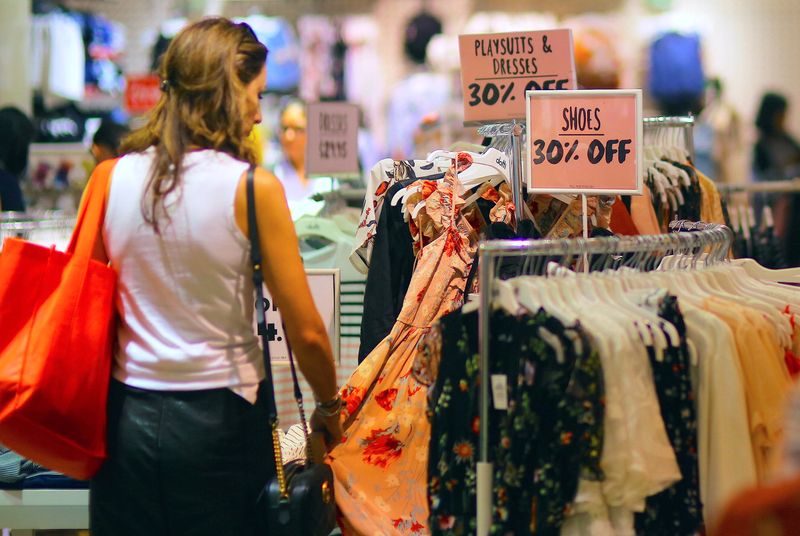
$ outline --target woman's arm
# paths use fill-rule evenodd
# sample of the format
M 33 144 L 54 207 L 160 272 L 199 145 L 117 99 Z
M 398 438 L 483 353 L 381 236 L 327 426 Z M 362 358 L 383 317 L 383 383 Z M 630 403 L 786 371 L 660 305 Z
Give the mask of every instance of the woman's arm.
M 286 327 L 287 335 L 300 369 L 319 401 L 329 401 L 337 396 L 336 372 L 327 331 L 314 303 L 300 256 L 298 242 L 282 185 L 276 177 L 268 171 L 257 168 L 255 174 L 255 196 L 257 211 L 256 215 L 264 261 L 263 271 L 267 287 L 280 311 Z M 248 237 L 247 213 L 246 172 L 241 179 L 236 193 L 235 214 L 237 226 Z

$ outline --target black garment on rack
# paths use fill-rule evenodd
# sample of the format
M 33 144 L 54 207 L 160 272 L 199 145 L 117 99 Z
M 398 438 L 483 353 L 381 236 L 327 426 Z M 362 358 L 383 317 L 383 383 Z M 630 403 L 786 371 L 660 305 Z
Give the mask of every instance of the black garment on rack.
M 526 219 L 519 222 L 517 232 L 508 224 L 504 222 L 495 222 L 490 224 L 484 231 L 482 240 L 541 239 L 541 235 L 532 221 Z M 520 275 L 524 263 L 524 259 L 520 257 L 503 257 L 498 261 L 497 270 L 498 277 L 501 279 L 506 279 Z M 474 284 L 478 273 L 479 263 L 479 259 L 476 255 L 475 259 L 472 263 L 465 288 L 468 295 L 475 287 Z
M 770 226 L 751 230 L 753 241 L 753 257 L 758 263 L 767 268 L 774 269 L 779 269 L 786 268 L 787 264 L 784 257 L 784 253 L 778 240 L 774 232 L 774 228 Z
M 537 315 L 514 317 L 502 312 L 494 312 L 490 319 L 492 334 L 490 357 L 491 374 L 506 375 L 508 390 L 508 410 L 490 409 L 489 435 L 494 465 L 492 534 L 558 535 L 566 509 L 575 497 L 579 478 L 601 480 L 602 472 L 599 465 L 603 438 L 602 371 L 599 359 L 580 330 L 565 327 L 542 310 Z M 429 492 L 432 534 L 445 536 L 475 533 L 475 458 L 479 437 L 479 411 L 477 345 L 477 313 L 462 314 L 460 310 L 441 318 L 441 360 L 435 386 L 430 392 L 431 438 L 429 456 Z M 541 339 L 540 327 L 547 331 L 561 350 Z
M 668 160 L 667 162 L 676 167 L 686 172 L 690 178 L 690 185 L 687 187 L 681 184 L 681 192 L 684 198 L 684 203 L 679 206 L 676 215 L 677 219 L 683 219 L 691 221 L 701 221 L 702 195 L 702 190 L 696 173 L 693 167 L 680 162 Z
M 417 180 L 413 178 L 397 183 L 388 189 L 377 225 L 366 283 L 364 298 L 364 309 L 361 324 L 358 358 L 359 364 L 388 335 L 395 323 L 402 308 L 404 298 L 412 277 L 415 259 L 413 251 L 413 240 L 403 216 L 401 204 L 391 206 L 391 200 L 398 191 Z
M 657 359 L 652 348 L 648 349 L 653 375 L 662 416 L 671 445 L 674 450 L 682 478 L 666 490 L 647 498 L 645 512 L 635 515 L 636 533 L 642 536 L 692 536 L 700 532 L 703 526 L 702 504 L 700 499 L 698 458 L 697 421 L 694 396 L 690 376 L 690 357 L 686 339 L 686 327 L 676 296 L 668 295 L 663 298 L 658 314 L 677 329 L 680 338 L 679 345 L 666 349 L 662 360 Z M 679 341 L 669 341 L 674 344 Z

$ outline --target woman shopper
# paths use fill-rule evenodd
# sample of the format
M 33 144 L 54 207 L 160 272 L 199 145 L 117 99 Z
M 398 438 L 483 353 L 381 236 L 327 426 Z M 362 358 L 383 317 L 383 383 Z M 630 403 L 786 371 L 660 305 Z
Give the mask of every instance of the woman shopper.
M 788 180 L 800 176 L 800 144 L 787 130 L 787 120 L 789 105 L 787 98 L 781 94 L 769 92 L 762 97 L 756 120 L 759 136 L 754 148 L 753 162 L 756 181 Z M 800 235 L 797 231 L 800 226 L 800 194 L 786 194 L 773 194 L 768 197 L 774 216 L 774 229 L 782 247 L 784 259 L 789 267 L 800 266 Z
M 275 472 L 266 403 L 271 386 L 265 384 L 262 357 L 253 328 L 254 295 L 247 228 L 246 175 L 256 157 L 245 139 L 253 126 L 261 121 L 259 100 L 266 84 L 266 50 L 248 26 L 217 17 L 196 22 L 179 33 L 166 51 L 160 70 L 163 94 L 145 126 L 127 138 L 111 176 L 102 238 L 96 246 L 96 258 L 109 261 L 118 274 L 118 345 L 109 397 L 108 460 L 91 484 L 90 518 L 93 536 L 224 535 L 238 536 L 264 534 L 256 504 L 260 490 Z M 301 371 L 326 410 L 315 412 L 311 425 L 326 432 L 331 446 L 342 437 L 338 416 L 322 417 L 339 405 L 331 349 L 324 325 L 315 308 L 301 262 L 297 241 L 281 184 L 270 172 L 255 170 L 255 194 L 266 285 L 280 310 Z

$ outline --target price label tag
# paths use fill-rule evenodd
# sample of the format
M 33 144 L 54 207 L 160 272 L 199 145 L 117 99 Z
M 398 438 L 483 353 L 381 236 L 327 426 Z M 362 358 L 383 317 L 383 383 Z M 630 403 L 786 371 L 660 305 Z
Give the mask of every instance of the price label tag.
M 622 194 L 640 195 L 642 190 L 642 156 L 640 151 L 642 135 L 642 92 L 638 90 L 531 91 L 526 94 L 527 109 L 528 185 L 531 191 L 541 193 L 565 193 L 599 195 Z
M 476 124 L 508 121 L 525 118 L 525 95 L 528 90 L 567 90 L 576 88 L 576 82 L 572 35 L 569 29 L 558 30 L 464 35 L 459 36 L 459 43 L 465 124 Z
M 306 172 L 311 176 L 350 176 L 359 174 L 358 146 L 359 108 L 353 104 L 337 102 L 327 102 L 323 103 L 309 103 L 308 108 L 306 159 Z
M 508 383 L 506 375 L 498 374 L 491 375 L 492 395 L 495 409 L 500 410 L 508 410 Z
M 334 352 L 334 358 L 339 364 L 339 352 L 340 310 L 339 303 L 340 269 L 307 269 L 306 274 L 314 302 L 328 332 Z M 264 285 L 264 294 L 266 318 L 266 336 L 269 343 L 270 356 L 272 363 L 279 363 L 288 364 L 288 349 L 279 308 L 275 306 L 266 286 Z

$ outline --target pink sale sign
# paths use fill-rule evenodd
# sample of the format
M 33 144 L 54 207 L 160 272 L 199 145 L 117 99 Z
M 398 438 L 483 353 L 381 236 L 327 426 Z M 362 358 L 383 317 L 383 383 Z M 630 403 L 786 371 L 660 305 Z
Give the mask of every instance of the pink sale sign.
M 629 194 L 640 194 L 642 185 L 641 168 L 641 139 L 642 135 L 641 90 L 614 90 L 610 91 L 532 91 L 528 93 L 528 183 L 531 190 L 542 193 Z

